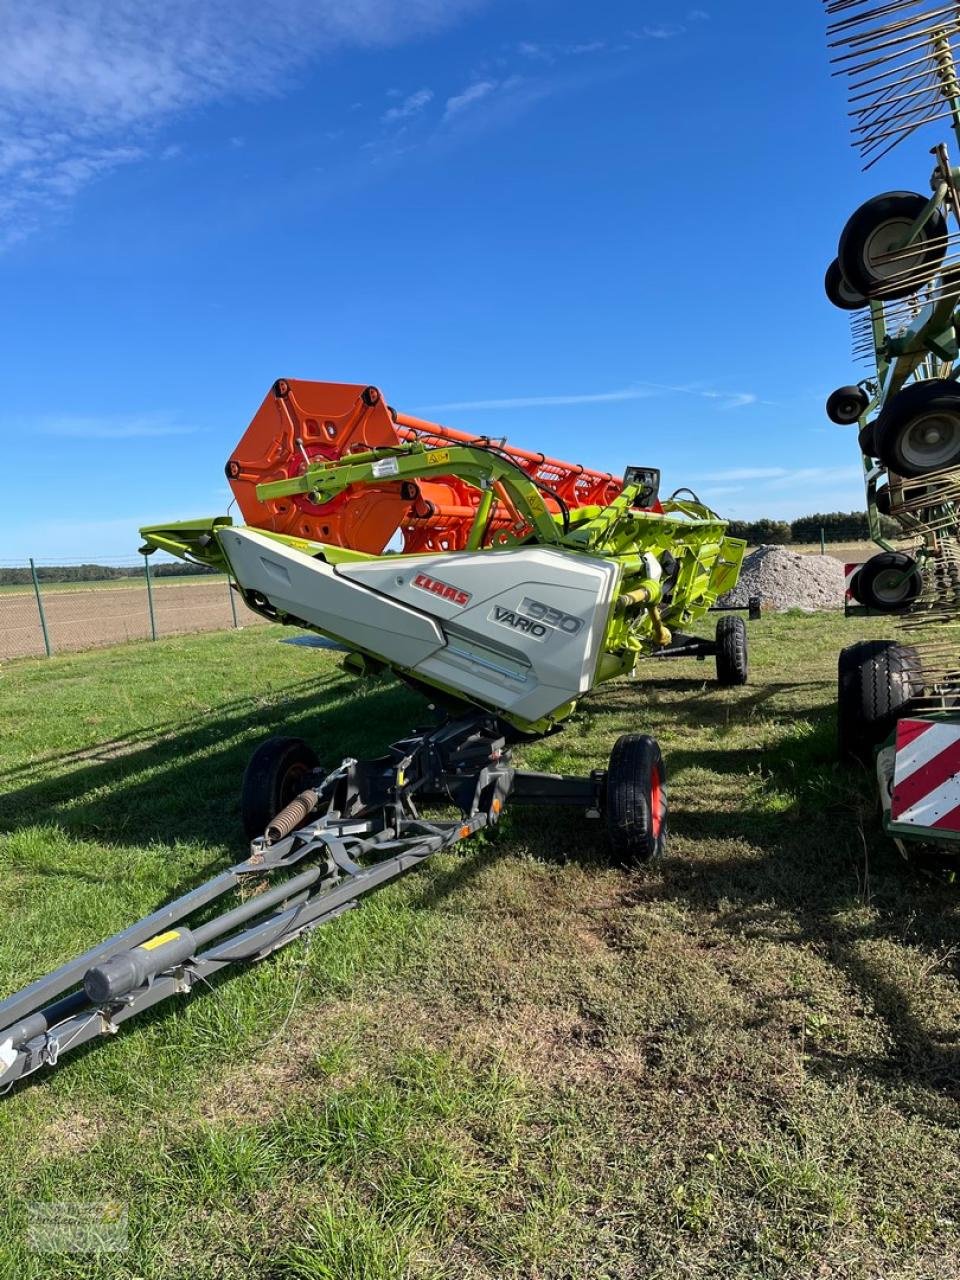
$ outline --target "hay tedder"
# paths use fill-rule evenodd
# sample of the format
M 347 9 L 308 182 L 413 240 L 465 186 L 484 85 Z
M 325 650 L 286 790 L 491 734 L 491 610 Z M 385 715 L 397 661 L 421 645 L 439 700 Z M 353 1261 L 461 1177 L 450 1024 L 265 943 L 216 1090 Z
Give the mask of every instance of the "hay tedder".
M 511 759 L 513 742 L 558 730 L 580 697 L 612 678 L 630 674 L 640 658 L 715 657 L 718 681 L 735 686 L 748 678 L 744 619 L 727 613 L 710 640 L 685 631 L 736 584 L 745 544 L 727 537 L 725 523 L 691 494 L 660 501 L 657 470 L 630 467 L 622 479 L 396 413 L 375 387 L 280 380 L 274 385 L 225 467 L 245 525 L 224 516 L 141 530 L 147 547 L 226 571 L 248 607 L 269 619 L 309 630 L 346 651 L 345 666 L 356 674 L 391 673 L 429 698 L 435 722 L 393 743 L 375 760 L 346 759 L 328 772 L 301 738 L 271 737 L 254 752 L 241 783 L 241 815 L 251 847 L 246 859 L 0 1003 L 0 1089 L 171 996 L 186 993 L 224 967 L 261 958 L 343 913 L 377 887 L 498 822 L 507 803 L 570 806 L 604 822 L 615 861 L 634 867 L 661 854 L 668 826 L 665 769 L 656 740 L 641 733 L 619 738 L 605 767 L 580 778 L 523 771 Z M 217 915 L 212 907 L 232 893 L 235 902 Z
M 826 293 L 835 306 L 853 313 L 854 354 L 869 361 L 870 372 L 860 383 L 839 388 L 827 399 L 827 416 L 838 425 L 858 425 L 871 535 L 881 550 L 861 566 L 848 566 L 848 615 L 898 617 L 901 634 L 897 640 L 865 641 L 843 651 L 839 663 L 839 730 L 842 755 L 877 767 L 885 828 L 902 850 L 930 863 L 953 865 L 960 847 L 960 404 L 960 171 L 952 164 L 946 143 L 936 144 L 929 192 L 889 191 L 866 202 L 848 220 L 826 278 Z M 960 32 L 960 4 L 911 0 L 825 0 L 835 74 L 848 79 L 855 141 L 868 169 L 898 144 L 934 122 L 948 121 L 960 143 L 960 85 L 954 53 Z

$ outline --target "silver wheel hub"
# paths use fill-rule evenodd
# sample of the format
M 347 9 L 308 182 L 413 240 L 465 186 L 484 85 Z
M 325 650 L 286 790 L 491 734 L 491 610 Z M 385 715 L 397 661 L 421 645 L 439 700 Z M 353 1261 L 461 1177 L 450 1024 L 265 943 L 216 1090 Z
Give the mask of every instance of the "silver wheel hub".
M 909 277 L 922 268 L 927 236 L 923 231 L 910 247 L 902 247 L 913 225 L 911 220 L 904 218 L 896 218 L 883 223 L 873 231 L 866 241 L 863 252 L 863 262 L 870 274 L 877 280 L 892 281 L 905 276 Z
M 914 420 L 903 433 L 900 444 L 900 451 L 905 461 L 915 466 L 936 469 L 954 464 L 960 455 L 960 416 L 944 413 L 930 413 Z

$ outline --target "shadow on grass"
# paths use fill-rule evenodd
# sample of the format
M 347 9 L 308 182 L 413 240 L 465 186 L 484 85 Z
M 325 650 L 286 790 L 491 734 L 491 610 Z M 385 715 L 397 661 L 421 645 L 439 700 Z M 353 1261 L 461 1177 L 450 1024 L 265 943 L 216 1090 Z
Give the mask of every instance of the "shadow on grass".
M 808 1052 L 809 1067 L 828 1078 L 856 1070 L 900 1086 L 907 1079 L 944 1097 L 960 1098 L 960 1046 L 955 1035 L 928 1030 L 902 980 L 864 953 L 864 944 L 889 940 L 923 950 L 933 964 L 960 950 L 960 919 L 956 891 L 913 876 L 880 831 L 872 779 L 844 774 L 836 764 L 832 704 L 809 705 L 810 689 L 824 689 L 824 681 L 782 681 L 733 692 L 685 677 L 612 687 L 584 709 L 601 730 L 656 715 L 681 732 L 667 756 L 670 773 L 708 776 L 703 790 L 672 809 L 671 826 L 677 845 L 700 844 L 716 856 L 666 860 L 661 875 L 631 879 L 626 901 L 675 901 L 709 915 L 714 928 L 812 947 L 836 965 L 887 1027 L 891 1048 L 886 1057 L 868 1060 L 813 1047 Z M 316 745 L 324 763 L 378 754 L 388 742 L 431 719 L 422 698 L 393 683 L 359 687 L 336 678 L 296 684 L 281 705 L 265 707 L 254 698 L 232 700 L 190 724 L 158 726 L 148 739 L 138 734 L 40 763 L 56 764 L 56 775 L 35 778 L 36 765 L 11 771 L 0 780 L 0 831 L 52 821 L 74 836 L 117 845 L 176 842 L 208 843 L 218 852 L 210 868 L 245 850 L 239 823 L 239 783 L 256 739 L 278 732 L 301 736 Z M 510 808 L 499 832 L 467 852 L 459 863 L 426 879 L 415 905 L 425 911 L 464 886 L 500 853 L 519 841 L 533 858 L 556 862 L 558 848 L 585 867 L 605 862 L 603 823 L 587 823 L 571 810 Z M 803 732 L 788 735 L 771 748 L 722 744 L 725 728 L 749 726 L 775 697 L 785 718 L 794 704 L 804 720 Z M 538 765 L 574 772 L 603 766 L 588 742 L 571 732 L 558 738 L 556 750 L 538 743 Z M 688 724 L 717 731 L 720 745 L 704 750 L 683 747 L 682 729 Z M 896 1106 L 923 1106 L 914 1091 L 890 1091 Z M 779 805 L 770 809 L 760 776 L 774 785 Z
M 15 770 L 0 779 L 0 831 L 9 832 L 40 822 L 53 822 L 73 836 L 115 845 L 184 842 L 205 843 L 243 853 L 246 848 L 239 821 L 239 791 L 245 765 L 257 741 L 273 734 L 301 735 L 315 746 L 323 763 L 332 768 L 345 757 L 378 754 L 389 741 L 431 717 L 422 700 L 396 684 L 363 689 L 338 681 L 303 683 L 279 705 L 264 707 L 251 697 L 214 708 L 209 716 L 172 731 L 161 725 L 148 742 L 136 734 L 84 753 L 71 753 L 59 758 L 57 773 L 32 779 Z
M 813 732 L 784 740 L 772 751 L 670 752 L 673 770 L 695 765 L 723 775 L 745 775 L 760 764 L 780 796 L 789 795 L 788 809 L 765 810 L 760 789 L 726 812 L 698 806 L 671 810 L 671 832 L 677 841 L 721 847 L 745 842 L 762 856 L 721 856 L 704 861 L 666 860 L 662 880 L 634 883 L 635 901 L 675 901 L 709 915 L 714 925 L 736 938 L 753 937 L 810 948 L 827 958 L 884 1024 L 890 1046 L 888 1054 L 867 1059 L 807 1044 L 807 1068 L 830 1080 L 855 1070 L 892 1085 L 890 1103 L 908 1111 L 930 1112 L 925 1100 L 903 1087 L 906 1082 L 953 1100 L 960 1100 L 960 1035 L 951 1031 L 929 1029 L 917 1008 L 918 988 L 909 974 L 893 972 L 870 944 L 890 942 L 926 953 L 929 972 L 960 952 L 960 914 L 956 889 L 927 879 L 905 863 L 882 830 L 873 776 L 844 770 L 835 759 L 834 708 L 812 712 Z

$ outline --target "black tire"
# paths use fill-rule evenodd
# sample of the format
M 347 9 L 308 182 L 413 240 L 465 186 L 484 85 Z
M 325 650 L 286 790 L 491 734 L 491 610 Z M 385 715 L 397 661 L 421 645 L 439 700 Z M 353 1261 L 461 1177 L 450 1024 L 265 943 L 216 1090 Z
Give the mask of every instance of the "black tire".
M 931 379 L 910 384 L 892 397 L 876 420 L 875 429 L 877 456 L 892 471 L 909 479 L 960 466 L 960 387 L 953 379 Z
M 891 261 L 884 261 L 927 206 L 928 199 L 920 193 L 893 191 L 873 198 L 857 209 L 848 221 L 840 238 L 838 254 L 839 269 L 849 288 L 867 298 L 899 299 L 914 293 L 935 274 L 945 254 L 947 225 L 943 212 L 936 209 L 904 257 Z
M 716 670 L 718 682 L 724 686 L 741 686 L 747 684 L 749 672 L 747 627 L 742 617 L 727 614 L 718 621 L 716 629 Z
M 827 298 L 833 305 L 842 310 L 849 311 L 858 310 L 868 305 L 868 299 L 851 288 L 844 278 L 840 269 L 839 262 L 835 259 L 828 268 L 825 278 L 824 285 Z
M 897 721 L 923 693 L 922 669 L 916 649 L 889 641 L 863 641 L 842 651 L 838 663 L 838 730 L 841 759 L 870 764 L 875 749 L 890 735 Z
M 837 425 L 847 426 L 857 423 L 871 402 L 866 392 L 858 386 L 847 386 L 836 389 L 826 400 L 826 413 L 828 418 Z
M 875 421 L 865 425 L 858 434 L 858 443 L 862 454 L 871 459 L 876 457 Z
M 613 861 L 619 866 L 634 867 L 647 864 L 661 856 L 666 842 L 668 814 L 666 776 L 663 759 L 657 742 L 651 736 L 633 734 L 619 737 L 611 753 L 606 780 L 605 814 Z
M 889 485 L 886 484 L 877 488 L 874 501 L 877 510 L 882 516 L 890 517 L 892 510 L 892 499 Z
M 871 558 L 860 567 L 851 584 L 851 590 L 858 602 L 868 608 L 885 613 L 902 613 L 919 597 L 923 588 L 923 576 L 917 563 L 911 556 L 897 552 L 883 552 Z
M 270 821 L 294 798 L 308 787 L 319 765 L 316 754 L 306 742 L 298 738 L 275 736 L 266 740 L 257 747 L 247 764 L 241 786 L 241 815 L 244 831 L 249 839 L 263 834 Z

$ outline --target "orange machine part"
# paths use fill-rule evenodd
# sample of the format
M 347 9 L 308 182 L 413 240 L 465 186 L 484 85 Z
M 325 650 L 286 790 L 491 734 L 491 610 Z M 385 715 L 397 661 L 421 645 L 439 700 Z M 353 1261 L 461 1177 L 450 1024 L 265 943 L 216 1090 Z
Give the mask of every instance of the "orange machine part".
M 255 492 L 258 484 L 297 476 L 315 459 L 335 460 L 372 448 L 420 440 L 432 447 L 454 444 L 494 447 L 507 456 L 531 478 L 555 492 L 569 508 L 610 503 L 621 491 L 623 482 L 612 476 L 400 413 L 389 408 L 378 388 L 367 386 L 280 379 L 269 392 L 226 465 L 227 478 L 247 525 L 379 555 L 399 530 L 405 552 L 462 550 L 466 543 L 481 494 L 456 476 L 412 482 L 393 481 L 373 486 L 357 486 L 320 507 L 302 495 L 260 502 Z M 485 545 L 494 545 L 508 533 L 521 533 L 526 528 L 504 492 L 498 491 L 485 534 Z M 560 505 L 545 494 L 546 506 L 557 513 Z

